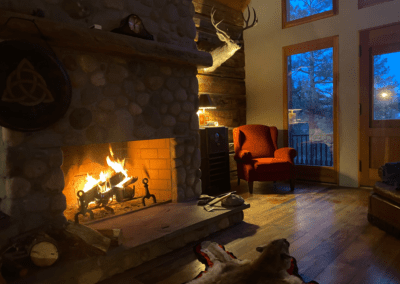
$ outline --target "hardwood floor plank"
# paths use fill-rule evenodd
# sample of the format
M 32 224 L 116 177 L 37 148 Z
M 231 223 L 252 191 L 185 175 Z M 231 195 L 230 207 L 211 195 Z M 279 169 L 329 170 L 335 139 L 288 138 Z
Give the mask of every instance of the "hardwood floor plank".
M 345 250 L 314 279 L 318 282 L 329 284 L 330 283 L 349 283 L 360 270 L 366 270 L 370 264 L 370 260 L 373 253 L 373 249 L 379 245 L 383 239 L 386 233 L 371 225 L 368 225 L 362 233 L 356 237 L 356 239 L 349 244 Z
M 394 248 L 393 246 L 396 241 L 395 237 L 385 234 L 384 238 L 382 241 L 377 247 L 370 259 L 370 264 L 366 270 L 367 271 L 362 270 L 355 275 L 353 279 L 350 283 L 353 284 L 386 283 L 390 283 L 392 276 L 387 268 L 393 264 L 398 256 L 400 256 L 400 251 Z
M 340 188 L 330 185 L 303 183 L 296 184 L 296 192 L 290 192 L 287 183 L 277 183 L 276 188 L 267 183 L 255 183 L 253 195 L 245 194 L 246 201 L 252 206 L 245 213 L 244 221 L 237 225 L 211 235 L 201 241 L 208 240 L 222 244 L 239 259 L 255 259 L 259 254 L 254 248 L 277 238 L 287 238 L 290 243 L 290 253 L 297 259 L 300 274 L 308 281 L 315 280 L 322 284 L 336 283 L 345 284 L 377 283 L 382 284 L 400 283 L 400 248 L 400 241 L 368 223 L 367 219 L 368 201 L 371 190 L 348 188 Z M 193 252 L 194 243 L 122 274 L 119 279 L 136 279 L 145 284 L 179 284 L 192 279 L 205 268 L 197 259 Z M 130 283 L 122 280 L 112 283 Z

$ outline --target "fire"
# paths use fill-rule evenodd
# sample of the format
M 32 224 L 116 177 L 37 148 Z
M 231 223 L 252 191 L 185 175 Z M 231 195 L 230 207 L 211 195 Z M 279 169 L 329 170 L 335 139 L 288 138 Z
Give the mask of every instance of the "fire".
M 122 187 L 126 182 L 133 177 L 128 176 L 127 170 L 125 168 L 125 159 L 121 160 L 118 159 L 114 160 L 114 154 L 110 144 L 109 149 L 111 155 L 106 157 L 107 164 L 111 169 L 106 172 L 101 172 L 98 179 L 95 178 L 88 174 L 86 178 L 87 181 L 83 189 L 84 193 L 88 191 L 98 184 L 101 188 L 101 192 L 107 192 L 111 189 L 107 180 L 115 174 L 121 173 L 125 176 L 124 180 L 119 183 L 116 187 Z

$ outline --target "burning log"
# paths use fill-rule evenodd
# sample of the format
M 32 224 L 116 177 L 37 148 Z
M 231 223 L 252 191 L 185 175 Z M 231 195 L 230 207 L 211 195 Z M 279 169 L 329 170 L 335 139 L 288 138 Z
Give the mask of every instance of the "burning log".
M 80 210 L 75 216 L 75 223 L 79 223 L 78 217 L 80 214 L 85 215 L 88 211 L 92 220 L 94 217 L 92 210 L 88 209 L 89 203 L 95 201 L 97 205 L 96 209 L 97 208 L 102 206 L 106 209 L 114 213 L 113 209 L 107 206 L 114 193 L 114 187 L 120 184 L 125 179 L 125 175 L 121 172 L 114 175 L 110 178 L 103 182 L 98 183 L 86 192 L 82 190 L 78 191 L 77 195 L 79 199 Z M 123 184 L 126 184 L 134 179 L 132 179 Z
M 131 184 L 135 183 L 138 179 L 138 177 L 134 177 L 132 178 L 123 184 L 123 187 L 119 187 L 113 188 L 114 192 L 115 193 L 117 202 L 122 202 L 125 200 L 130 200 L 134 198 L 135 192 L 135 186 L 129 187 Z

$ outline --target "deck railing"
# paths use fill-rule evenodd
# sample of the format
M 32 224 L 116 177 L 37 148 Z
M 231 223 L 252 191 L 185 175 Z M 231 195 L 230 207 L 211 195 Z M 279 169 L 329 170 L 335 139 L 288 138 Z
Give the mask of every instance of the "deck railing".
M 297 152 L 297 156 L 295 157 L 294 162 L 297 165 L 324 166 L 333 166 L 332 144 L 323 140 L 319 141 L 309 141 L 309 135 L 299 135 L 291 134 L 289 138 L 290 138 L 290 147 L 294 148 Z

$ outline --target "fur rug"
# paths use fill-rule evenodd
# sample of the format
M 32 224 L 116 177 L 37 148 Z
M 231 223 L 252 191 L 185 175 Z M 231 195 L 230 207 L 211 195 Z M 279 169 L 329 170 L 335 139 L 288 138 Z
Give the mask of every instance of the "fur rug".
M 207 241 L 195 246 L 194 251 L 198 259 L 206 266 L 206 270 L 200 273 L 191 281 L 183 284 L 243 284 L 247 283 L 262 284 L 306 284 L 298 273 L 297 263 L 295 259 L 288 254 L 289 243 L 284 239 L 280 239 L 271 242 L 267 245 L 259 247 L 256 250 L 261 253 L 259 257 L 253 261 L 237 259 L 232 253 L 225 250 L 224 246 L 216 243 Z M 308 283 L 319 284 L 313 281 Z

